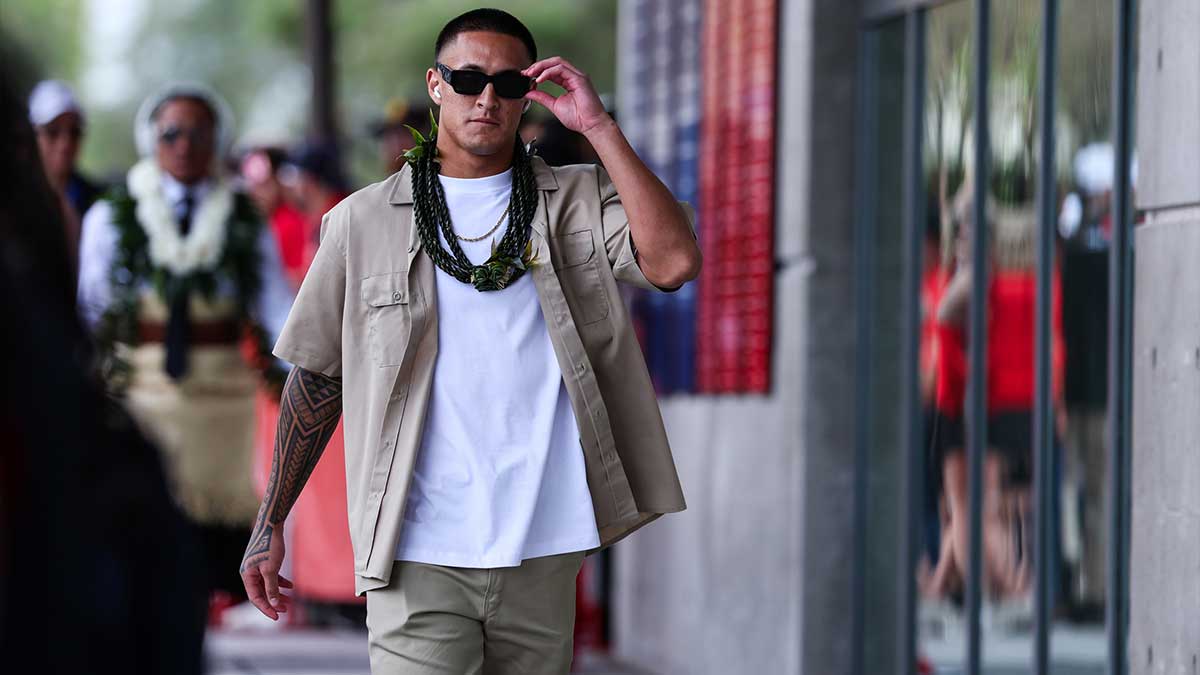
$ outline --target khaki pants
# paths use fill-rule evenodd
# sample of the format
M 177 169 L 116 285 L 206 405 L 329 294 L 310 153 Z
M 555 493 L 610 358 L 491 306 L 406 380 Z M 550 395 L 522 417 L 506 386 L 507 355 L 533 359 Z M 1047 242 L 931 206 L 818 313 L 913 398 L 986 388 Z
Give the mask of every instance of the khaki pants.
M 388 587 L 367 592 L 367 620 L 372 675 L 562 675 L 568 673 L 572 659 L 576 580 L 584 555 L 580 552 L 525 560 L 518 568 L 470 569 L 396 561 Z

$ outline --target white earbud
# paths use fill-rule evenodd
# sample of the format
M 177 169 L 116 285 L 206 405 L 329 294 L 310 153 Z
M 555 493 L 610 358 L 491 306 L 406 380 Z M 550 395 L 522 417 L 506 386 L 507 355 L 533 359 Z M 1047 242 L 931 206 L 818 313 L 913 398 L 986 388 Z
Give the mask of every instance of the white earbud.
M 441 97 L 440 90 L 440 85 L 439 87 L 435 87 L 434 92 L 434 97 L 438 99 L 442 98 Z

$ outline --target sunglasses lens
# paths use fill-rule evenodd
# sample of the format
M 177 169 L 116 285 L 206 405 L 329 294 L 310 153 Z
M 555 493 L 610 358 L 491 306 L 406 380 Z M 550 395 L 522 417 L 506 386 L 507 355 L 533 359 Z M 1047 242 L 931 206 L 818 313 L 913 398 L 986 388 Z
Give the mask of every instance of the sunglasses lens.
M 161 142 L 167 145 L 172 145 L 181 137 L 182 133 L 178 128 L 169 128 L 161 133 L 159 138 Z
M 487 82 L 487 77 L 482 73 L 465 70 L 454 71 L 450 83 L 455 92 L 464 95 L 477 95 L 481 93 L 485 87 Z
M 514 99 L 522 98 L 530 89 L 531 79 L 518 73 L 512 72 L 507 72 L 499 74 L 493 78 L 495 88 L 498 95 L 505 98 Z

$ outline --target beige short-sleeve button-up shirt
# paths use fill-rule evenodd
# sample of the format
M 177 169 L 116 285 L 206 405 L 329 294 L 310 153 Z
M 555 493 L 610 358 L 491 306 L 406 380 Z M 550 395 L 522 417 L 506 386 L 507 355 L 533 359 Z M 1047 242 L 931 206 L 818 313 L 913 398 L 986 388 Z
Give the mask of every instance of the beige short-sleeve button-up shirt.
M 349 521 L 355 560 L 357 593 L 387 586 L 427 409 L 438 340 L 434 268 L 412 223 L 411 175 L 407 167 L 387 179 L 353 193 L 324 217 L 319 248 L 273 353 L 304 369 L 342 378 Z M 580 430 L 588 482 L 602 544 L 606 547 L 662 514 L 684 510 L 685 504 L 651 381 L 616 281 L 654 290 L 639 268 L 627 218 L 613 184 L 602 168 L 590 165 L 552 168 L 536 157 L 532 162 L 541 203 L 532 223 L 532 241 L 539 262 L 530 271 Z

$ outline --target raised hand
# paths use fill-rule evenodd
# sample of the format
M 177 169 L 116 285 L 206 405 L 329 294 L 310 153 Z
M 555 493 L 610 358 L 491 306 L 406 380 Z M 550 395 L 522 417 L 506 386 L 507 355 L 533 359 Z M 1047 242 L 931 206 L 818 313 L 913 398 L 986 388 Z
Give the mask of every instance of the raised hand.
M 534 89 L 527 93 L 525 97 L 546 107 L 568 129 L 584 134 L 613 120 L 606 111 L 589 77 L 563 58 L 556 56 L 535 62 L 521 73 L 534 79 L 536 85 L 548 80 L 566 89 L 566 93 L 556 97 L 548 93 Z

